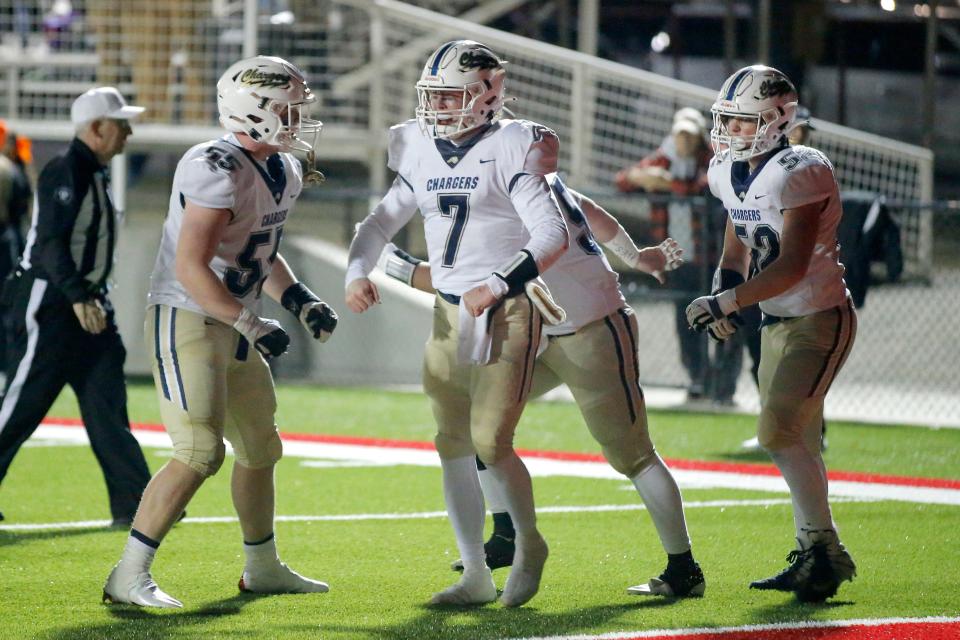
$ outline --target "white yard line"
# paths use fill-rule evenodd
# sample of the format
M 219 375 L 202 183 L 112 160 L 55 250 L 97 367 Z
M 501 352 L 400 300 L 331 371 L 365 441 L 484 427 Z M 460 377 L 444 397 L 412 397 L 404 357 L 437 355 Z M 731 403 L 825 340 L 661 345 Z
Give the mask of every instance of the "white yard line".
M 331 460 L 346 463 L 350 466 L 364 465 L 377 466 L 404 465 L 436 468 L 440 465 L 438 455 L 434 450 L 354 444 L 341 444 L 292 440 L 284 440 L 284 455 L 288 458 L 302 458 L 304 463 L 312 465 L 322 460 L 322 466 L 331 466 Z M 960 506 L 960 490 L 954 489 L 846 481 L 830 481 L 831 498 L 881 499 L 914 503 L 937 504 Z M 787 495 L 789 490 L 780 475 L 763 475 L 722 471 L 695 471 L 674 469 L 673 473 L 679 485 L 687 489 L 729 489 L 766 492 Z M 624 478 L 605 462 L 559 460 L 530 456 L 524 460 L 532 476 L 563 476 L 618 480 Z M 74 426 L 50 425 L 44 424 L 36 431 L 30 442 L 67 445 L 84 445 L 88 442 L 85 430 Z M 134 434 L 143 446 L 170 449 L 170 440 L 165 432 L 134 430 Z
M 319 515 L 279 515 L 274 519 L 279 522 L 372 521 L 438 519 L 447 517 L 446 511 L 430 511 L 426 512 L 337 514 Z M 646 510 L 644 505 L 639 503 L 629 504 L 552 506 L 538 507 L 537 515 L 554 514 L 638 511 Z M 29 531 L 96 528 L 109 526 L 110 520 L 90 520 L 53 523 L 36 523 L 0 524 L 0 531 Z M 790 499 L 748 499 L 736 500 L 685 501 L 684 505 L 685 509 L 702 508 L 763 507 L 789 505 Z M 188 517 L 183 520 L 182 524 L 216 524 L 237 522 L 236 516 L 221 516 L 219 517 Z M 841 499 L 842 502 L 861 502 L 861 500 Z

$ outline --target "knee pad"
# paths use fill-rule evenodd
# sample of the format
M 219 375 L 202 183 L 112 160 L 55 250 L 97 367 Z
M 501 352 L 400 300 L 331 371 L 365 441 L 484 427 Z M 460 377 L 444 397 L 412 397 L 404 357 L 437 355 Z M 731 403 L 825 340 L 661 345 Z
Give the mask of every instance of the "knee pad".
M 485 465 L 496 465 L 513 452 L 512 442 L 498 442 L 496 437 L 481 437 L 473 438 L 473 446 L 476 452 L 478 459 Z
M 628 478 L 632 478 L 646 469 L 656 459 L 654 447 L 650 444 L 649 448 L 642 446 L 640 442 L 631 439 L 602 445 L 602 452 L 612 468 Z
M 475 451 L 471 442 L 467 437 L 456 436 L 450 433 L 442 432 L 436 435 L 434 439 L 436 449 L 441 458 L 447 459 L 451 459 L 474 455 Z
M 760 446 L 769 451 L 773 451 L 789 447 L 803 442 L 801 424 L 802 417 L 799 410 L 802 403 L 783 398 L 771 398 L 761 410 L 759 418 L 758 439 Z
M 250 469 L 260 469 L 274 466 L 282 457 L 282 442 L 275 427 L 266 435 L 264 439 L 253 443 L 242 452 L 235 447 L 236 462 Z
M 225 446 L 222 440 L 216 439 L 213 434 L 205 430 L 201 432 L 208 437 L 200 436 L 201 431 L 199 430 L 192 447 L 187 447 L 180 443 L 175 443 L 173 458 L 195 470 L 205 478 L 215 475 L 219 470 L 223 463 L 225 455 Z

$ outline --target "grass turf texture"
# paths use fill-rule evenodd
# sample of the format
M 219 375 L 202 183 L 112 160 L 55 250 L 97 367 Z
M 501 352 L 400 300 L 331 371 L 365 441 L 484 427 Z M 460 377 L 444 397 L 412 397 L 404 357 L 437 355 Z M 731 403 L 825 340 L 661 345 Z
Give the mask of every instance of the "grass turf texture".
M 624 588 L 661 571 L 664 557 L 647 513 L 544 513 L 539 520 L 552 549 L 541 593 L 525 608 L 508 611 L 497 605 L 474 610 L 434 610 L 423 605 L 431 593 L 450 584 L 456 576 L 446 568 L 457 555 L 452 534 L 444 518 L 389 521 L 281 522 L 276 529 L 283 558 L 304 574 L 331 582 L 331 593 L 325 595 L 260 597 L 239 594 L 234 587 L 243 563 L 237 523 L 179 524 L 162 546 L 154 571 L 161 586 L 186 603 L 184 611 L 159 612 L 99 605 L 100 587 L 125 540 L 125 531 L 102 529 L 0 533 L 0 637 L 59 639 L 102 638 L 491 638 L 792 621 L 957 614 L 960 597 L 952 587 L 960 557 L 956 507 L 879 502 L 835 504 L 834 511 L 861 575 L 826 606 L 799 606 L 788 594 L 748 591 L 747 581 L 779 572 L 792 543 L 790 506 L 691 508 L 687 513 L 695 550 L 708 578 L 705 599 L 675 602 L 630 598 Z M 278 514 L 297 515 L 442 511 L 439 470 L 406 466 L 309 468 L 289 457 L 278 465 Z M 107 518 L 106 497 L 98 467 L 87 447 L 28 447 L 18 456 L 0 492 L 0 507 L 12 522 L 52 522 Z M 358 390 L 324 390 L 286 386 L 278 389 L 281 430 L 425 440 L 432 436 L 432 418 L 421 395 Z M 960 443 L 960 432 L 831 423 L 828 466 L 841 470 L 957 478 L 949 459 Z M 750 417 L 652 412 L 653 436 L 664 456 L 720 460 L 741 459 L 732 453 L 754 426 Z M 518 446 L 596 452 L 574 405 L 534 403 L 527 409 L 518 438 Z M 547 476 L 534 481 L 538 505 L 634 504 L 638 501 L 627 482 Z M 228 464 L 200 490 L 190 507 L 190 516 L 231 516 Z M 135 384 L 130 387 L 130 419 L 141 422 L 158 422 L 153 386 Z M 686 501 L 786 497 L 733 490 L 684 490 Z M 76 417 L 74 400 L 66 393 L 50 415 Z M 165 461 L 166 451 L 147 449 L 148 462 L 154 471 Z M 501 588 L 507 572 L 497 571 Z

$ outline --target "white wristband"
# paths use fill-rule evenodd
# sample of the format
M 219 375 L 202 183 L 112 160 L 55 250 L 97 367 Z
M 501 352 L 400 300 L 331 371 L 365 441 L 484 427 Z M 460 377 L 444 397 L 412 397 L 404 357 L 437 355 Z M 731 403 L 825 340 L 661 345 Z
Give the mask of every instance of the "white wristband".
M 737 301 L 735 289 L 731 288 L 724 291 L 717 295 L 716 300 L 725 317 L 734 313 L 740 309 L 740 306 Z
M 609 248 L 618 258 L 630 267 L 634 267 L 638 262 L 640 255 L 638 249 L 630 237 L 625 231 L 622 226 L 618 226 L 617 234 L 611 239 L 603 243 L 605 247 Z
M 505 280 L 495 274 L 492 274 L 483 282 L 498 299 L 504 297 L 510 289 Z

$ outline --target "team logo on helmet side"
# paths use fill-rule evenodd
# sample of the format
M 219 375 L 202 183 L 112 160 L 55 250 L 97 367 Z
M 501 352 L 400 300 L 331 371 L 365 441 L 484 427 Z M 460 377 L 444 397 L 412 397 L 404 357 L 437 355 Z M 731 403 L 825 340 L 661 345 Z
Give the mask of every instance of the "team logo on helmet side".
M 795 92 L 793 85 L 785 78 L 763 80 L 761 84 L 758 93 L 759 98 L 764 98 L 787 95 Z
M 270 88 L 289 88 L 292 78 L 286 74 L 265 72 L 254 68 L 250 68 L 238 74 L 239 78 L 235 75 L 233 79 L 243 85 Z
M 501 65 L 501 61 L 490 51 L 485 49 L 465 50 L 460 56 L 458 62 L 461 72 L 465 72 L 469 70 L 481 70 L 497 68 Z

